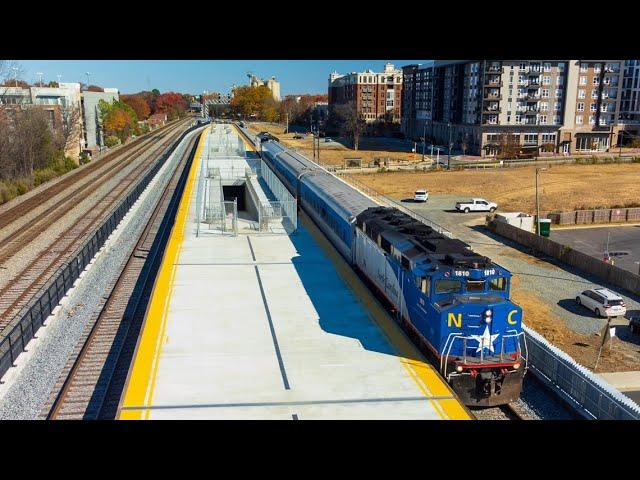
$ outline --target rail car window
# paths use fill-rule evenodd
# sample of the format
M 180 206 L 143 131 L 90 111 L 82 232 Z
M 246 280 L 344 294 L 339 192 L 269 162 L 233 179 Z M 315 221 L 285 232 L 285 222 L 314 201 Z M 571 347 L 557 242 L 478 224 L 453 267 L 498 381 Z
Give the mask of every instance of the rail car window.
M 425 277 L 421 278 L 421 283 L 420 288 L 422 292 L 423 293 L 428 296 L 429 296 L 430 290 L 430 284 L 431 278 L 429 277 Z
M 411 268 L 410 262 L 407 257 L 406 258 L 403 254 L 401 257 L 401 263 L 402 267 L 408 270 Z
M 435 294 L 454 293 L 458 293 L 461 288 L 461 282 L 457 280 L 440 279 L 435 281 Z
M 484 281 L 478 281 L 468 280 L 466 283 L 466 291 L 469 292 L 473 293 L 478 292 L 483 292 L 484 290 Z
M 380 235 L 379 237 L 380 241 L 379 245 L 385 252 L 390 253 L 392 252 L 390 250 L 391 246 L 390 242 Z
M 508 279 L 503 277 L 498 277 L 500 278 L 495 278 L 490 280 L 489 285 L 490 290 L 495 291 L 506 291 L 507 289 L 508 283 Z

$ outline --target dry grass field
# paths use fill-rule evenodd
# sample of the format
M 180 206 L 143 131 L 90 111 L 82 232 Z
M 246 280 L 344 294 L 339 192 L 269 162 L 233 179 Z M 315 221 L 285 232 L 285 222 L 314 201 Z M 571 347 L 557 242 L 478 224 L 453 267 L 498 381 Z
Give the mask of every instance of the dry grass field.
M 357 175 L 358 180 L 381 192 L 394 198 L 409 198 L 417 188 L 427 188 L 431 193 L 452 194 L 467 196 L 483 197 L 498 203 L 502 211 L 521 211 L 533 213 L 535 209 L 535 167 L 521 167 L 490 170 L 442 171 L 428 172 L 393 172 Z M 584 165 L 565 165 L 549 166 L 547 170 L 540 173 L 539 182 L 540 211 L 567 211 L 585 208 L 605 208 L 636 204 L 640 206 L 640 163 L 626 164 Z
M 419 162 L 421 159 L 421 155 L 408 152 L 403 152 L 383 150 L 361 150 L 355 151 L 337 142 L 326 143 L 321 138 L 320 157 L 320 161 L 322 165 L 332 165 L 340 166 L 344 165 L 345 158 L 361 158 L 363 165 L 373 162 L 375 157 L 389 157 L 400 160 L 412 162 Z M 273 125 L 265 124 L 250 124 L 249 128 L 252 132 L 257 133 L 261 131 L 267 131 L 278 137 L 281 142 L 288 147 L 295 149 L 307 157 L 313 159 L 313 149 L 311 137 L 307 136 L 304 140 L 299 140 L 293 139 L 294 133 L 284 134 L 284 127 L 277 127 Z

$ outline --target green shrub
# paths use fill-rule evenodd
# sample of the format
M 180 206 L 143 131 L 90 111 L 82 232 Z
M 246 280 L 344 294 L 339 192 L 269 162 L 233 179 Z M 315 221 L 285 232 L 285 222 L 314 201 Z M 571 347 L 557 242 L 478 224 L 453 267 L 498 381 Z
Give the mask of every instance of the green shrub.
M 111 135 L 113 136 L 108 136 L 105 140 L 105 145 L 109 148 L 111 148 L 121 143 L 119 138 L 117 136 Z
M 82 152 L 80 155 L 79 160 L 79 164 L 82 165 L 89 163 L 91 160 L 91 158 L 87 152 Z

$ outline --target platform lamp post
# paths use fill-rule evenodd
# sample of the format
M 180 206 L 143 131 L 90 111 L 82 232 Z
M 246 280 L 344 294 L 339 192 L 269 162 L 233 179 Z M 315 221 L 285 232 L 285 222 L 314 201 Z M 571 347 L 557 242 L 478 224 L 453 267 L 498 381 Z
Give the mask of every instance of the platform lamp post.
M 546 168 L 536 167 L 535 184 L 535 191 L 536 213 L 536 234 L 540 236 L 540 217 L 539 204 L 538 183 L 539 183 L 538 179 L 540 171 L 546 171 Z

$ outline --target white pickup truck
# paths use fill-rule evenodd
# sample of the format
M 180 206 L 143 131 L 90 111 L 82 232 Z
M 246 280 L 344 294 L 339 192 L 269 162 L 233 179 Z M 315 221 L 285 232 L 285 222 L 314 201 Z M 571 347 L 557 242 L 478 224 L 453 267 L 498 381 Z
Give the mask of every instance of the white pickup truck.
M 461 212 L 468 213 L 472 211 L 485 211 L 494 212 L 498 207 L 497 203 L 489 202 L 485 199 L 479 198 L 474 198 L 470 200 L 465 202 L 457 202 L 455 206 L 456 210 Z

